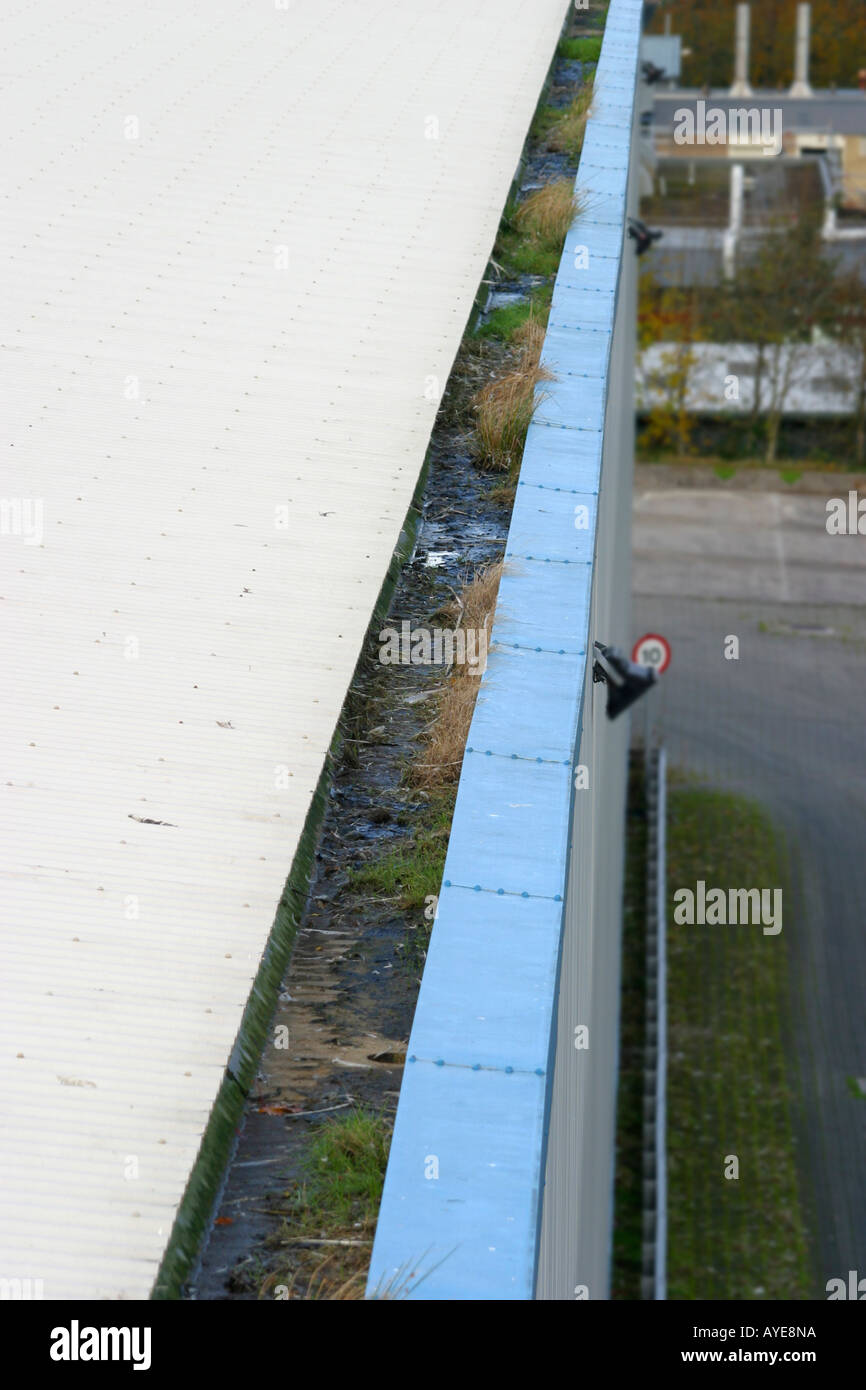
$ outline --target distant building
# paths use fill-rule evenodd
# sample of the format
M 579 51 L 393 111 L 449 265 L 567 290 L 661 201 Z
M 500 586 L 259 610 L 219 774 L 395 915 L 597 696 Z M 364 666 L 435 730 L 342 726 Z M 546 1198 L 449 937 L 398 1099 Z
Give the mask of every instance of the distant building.
M 827 159 L 839 207 L 866 212 L 866 90 L 817 91 L 813 97 L 795 97 L 775 91 L 759 91 L 745 98 L 718 91 L 703 94 L 692 91 L 665 92 L 653 97 L 653 146 L 657 156 L 696 159 L 725 157 L 740 160 L 767 159 L 767 145 L 761 140 L 761 116 L 780 115 L 769 122 L 764 116 L 764 129 L 779 125 L 781 153 L 788 157 L 823 156 Z M 688 123 L 681 113 L 687 113 L 696 128 L 696 135 L 713 136 L 711 117 L 713 111 L 724 112 L 724 119 L 718 123 L 723 139 L 678 140 Z M 769 146 L 769 157 L 774 157 L 774 148 Z
M 671 34 L 642 40 L 642 61 L 665 70 L 665 53 L 671 71 L 642 84 L 640 98 L 642 135 L 642 216 L 665 233 L 648 264 L 661 283 L 701 284 L 732 274 L 737 255 L 780 222 L 796 219 L 806 207 L 824 206 L 824 235 L 845 270 L 857 270 L 866 282 L 866 70 L 858 89 L 813 91 L 809 83 L 809 4 L 798 6 L 794 82 L 788 90 L 753 90 L 748 81 L 749 5 L 737 5 L 734 79 L 729 89 L 679 89 L 667 79 L 679 74 L 680 48 Z
M 790 383 L 784 398 L 782 414 L 787 418 L 811 420 L 817 417 L 848 418 L 856 411 L 861 365 L 857 354 L 839 345 L 824 340 L 809 344 L 786 345 L 782 348 L 776 377 Z M 753 344 L 733 343 L 696 343 L 691 345 L 685 408 L 696 416 L 717 417 L 750 413 L 754 405 L 759 352 Z M 672 368 L 679 345 L 670 341 L 651 344 L 639 354 L 636 371 L 636 399 L 639 414 L 665 405 L 670 396 L 663 385 Z M 772 403 L 770 366 L 764 363 L 759 410 L 767 411 Z

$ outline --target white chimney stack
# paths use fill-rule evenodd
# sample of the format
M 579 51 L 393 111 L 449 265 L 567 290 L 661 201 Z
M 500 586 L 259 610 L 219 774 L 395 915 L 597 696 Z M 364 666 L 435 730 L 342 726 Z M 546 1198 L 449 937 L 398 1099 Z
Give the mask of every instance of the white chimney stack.
M 810 19 L 811 5 L 807 3 L 798 3 L 795 54 L 795 78 L 788 94 L 793 97 L 811 97 L 813 93 L 809 81 L 810 31 Z
M 749 49 L 750 19 L 750 6 L 745 3 L 738 3 L 736 11 L 735 73 L 733 83 L 730 89 L 730 96 L 743 97 L 752 95 L 752 89 L 748 81 Z
M 744 166 L 738 162 L 731 165 L 730 174 L 729 225 L 723 236 L 723 267 L 725 277 L 730 280 L 735 277 L 737 246 L 742 233 L 744 200 Z

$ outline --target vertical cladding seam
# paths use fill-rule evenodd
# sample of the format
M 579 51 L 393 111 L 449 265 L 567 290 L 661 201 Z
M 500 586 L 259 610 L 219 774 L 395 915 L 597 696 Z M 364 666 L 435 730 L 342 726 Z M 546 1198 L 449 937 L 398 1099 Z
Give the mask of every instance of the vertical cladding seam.
M 498 654 L 483 676 L 463 761 L 444 880 L 407 1053 L 439 1064 L 405 1069 L 371 1263 L 368 1297 L 399 1286 L 400 1296 L 412 1296 L 417 1277 L 419 1298 L 532 1298 L 535 1285 L 556 1030 L 557 999 L 574 795 L 573 761 L 579 746 L 594 565 L 592 559 L 528 567 L 519 557 L 545 558 L 566 544 L 556 525 L 573 517 L 573 494 L 597 494 L 614 320 L 622 261 L 630 145 L 613 166 L 592 163 L 596 129 L 632 132 L 642 0 L 611 0 L 595 84 L 597 116 L 589 117 L 576 184 L 588 205 L 569 230 L 556 280 L 542 358 L 556 373 L 546 404 L 559 397 L 565 424 L 592 416 L 599 428 L 552 428 L 545 418 L 529 424 L 490 647 Z M 609 292 L 594 296 L 594 321 L 581 322 L 583 302 L 597 286 L 575 287 L 572 238 L 578 230 L 612 276 Z M 578 645 L 576 671 L 559 676 L 550 669 L 554 643 L 541 637 L 546 602 L 559 622 L 571 625 L 563 646 Z M 544 752 L 555 725 L 571 747 L 567 786 Z M 531 918 L 532 933 L 515 913 L 521 899 L 544 900 L 556 919 Z M 560 370 L 564 351 L 578 368 L 585 349 L 595 358 L 591 372 Z M 528 675 L 520 660 L 526 644 L 545 654 Z M 494 882 L 492 893 L 455 893 L 453 884 Z M 506 750 L 512 759 L 468 757 L 472 748 Z M 530 631 L 523 644 L 512 641 L 515 610 Z M 593 511 L 587 540 L 594 555 L 598 511 Z M 423 1166 L 433 1156 L 440 1174 L 431 1182 Z M 532 496 L 539 486 L 552 501 L 544 509 Z M 557 312 L 567 302 L 572 310 L 567 328 Z M 520 1078 L 531 1089 L 500 1091 Z M 620 236 L 615 255 L 609 252 L 612 227 Z M 523 806 L 534 813 L 531 818 L 508 813 Z M 599 306 L 609 322 L 598 329 Z M 603 199 L 608 217 L 596 217 Z M 552 543 L 539 553 L 538 538 Z M 570 544 L 580 535 L 573 523 Z
M 665 748 L 660 748 L 657 761 L 656 853 L 657 857 L 655 913 L 657 937 L 657 1012 L 656 1077 L 656 1141 L 655 1164 L 656 1186 L 655 1225 L 654 1293 L 655 1301 L 667 1300 L 667 1164 L 666 1141 L 667 1115 L 667 1009 L 666 874 L 667 768 Z

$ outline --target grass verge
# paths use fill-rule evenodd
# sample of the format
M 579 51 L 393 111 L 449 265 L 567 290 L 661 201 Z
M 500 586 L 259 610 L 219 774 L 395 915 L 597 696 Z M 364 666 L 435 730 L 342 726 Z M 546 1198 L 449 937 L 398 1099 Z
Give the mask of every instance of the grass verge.
M 709 886 L 783 886 L 785 878 L 784 848 L 761 808 L 740 796 L 675 784 L 669 794 L 668 849 L 668 1174 L 669 1190 L 668 1297 L 672 1300 L 761 1300 L 804 1299 L 810 1297 L 806 1226 L 797 1177 L 791 1090 L 783 1041 L 788 1012 L 786 936 L 765 936 L 760 926 L 684 926 L 673 924 L 674 891 L 702 880 Z M 732 1155 L 739 1160 L 739 1178 L 724 1177 Z

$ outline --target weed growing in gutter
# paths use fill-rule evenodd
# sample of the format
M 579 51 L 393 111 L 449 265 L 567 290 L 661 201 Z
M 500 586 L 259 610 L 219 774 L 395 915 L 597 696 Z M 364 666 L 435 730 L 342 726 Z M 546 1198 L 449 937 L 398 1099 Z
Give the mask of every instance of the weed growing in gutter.
M 307 1179 L 297 1194 L 299 1207 L 308 1223 L 316 1225 L 346 1226 L 355 1221 L 370 1223 L 377 1214 L 387 1161 L 390 1127 L 384 1117 L 359 1107 L 347 1117 L 323 1124 L 313 1141 L 307 1159 Z
M 558 120 L 552 123 L 548 129 L 546 144 L 551 150 L 565 152 L 575 160 L 579 158 L 582 148 L 587 122 L 592 108 L 593 92 L 591 85 L 586 85 L 577 94 Z
M 401 910 L 413 913 L 404 947 L 414 956 L 426 952 L 444 868 L 457 785 L 481 677 L 466 664 L 454 664 L 437 697 L 436 712 L 425 732 L 421 749 L 407 770 L 407 777 L 425 799 L 424 809 L 415 813 L 411 841 L 401 843 L 349 873 L 352 887 L 369 890 L 374 896 L 394 901 Z M 437 615 L 452 626 L 490 635 L 503 562 L 484 566 L 453 601 Z
M 533 124 L 532 135 L 541 148 L 565 153 L 576 162 L 579 158 L 593 99 L 593 90 L 591 82 L 587 82 L 580 89 L 565 108 L 544 105 L 539 108 Z
M 558 270 L 565 236 L 579 209 L 572 181 L 568 179 L 558 179 L 530 193 L 526 199 L 510 206 L 506 211 L 494 251 L 494 259 L 507 278 L 524 274 L 554 277 Z
M 429 730 L 425 744 L 412 770 L 412 779 L 425 788 L 456 787 L 479 686 L 479 677 L 466 665 L 455 665 L 439 696 L 437 714 Z M 461 626 L 480 632 L 490 633 L 503 566 L 501 562 L 483 567 L 455 601 L 451 614 Z
M 428 899 L 439 894 L 453 811 L 454 791 L 450 787 L 429 793 L 424 811 L 413 819 L 415 830 L 409 843 L 402 842 L 350 873 L 350 881 L 354 887 L 368 890 L 374 895 L 393 900 L 402 911 L 416 911 L 424 907 Z
M 515 334 L 530 317 L 543 324 L 548 319 L 552 295 L 552 283 L 546 283 L 533 290 L 529 298 L 502 307 L 492 311 L 484 323 L 477 329 L 477 336 L 482 339 L 497 339 L 514 343 Z
M 387 1163 L 392 1123 L 390 1117 L 360 1106 L 346 1116 L 324 1122 L 317 1129 L 304 1160 L 304 1180 L 285 1192 L 288 1201 L 283 1228 L 268 1241 L 271 1248 L 286 1247 L 285 1261 L 262 1282 L 259 1298 L 288 1299 L 299 1297 L 298 1288 L 303 1286 L 305 1299 L 363 1300 L 367 1268 Z
M 572 182 L 566 178 L 552 182 L 532 192 L 517 208 L 513 216 L 513 225 L 526 239 L 537 244 L 540 249 L 554 251 L 560 258 L 565 237 L 579 210 Z
M 541 398 L 537 391 L 539 384 L 552 379 L 551 373 L 541 365 L 531 350 L 524 349 L 513 368 L 484 387 L 475 397 L 474 404 L 477 419 L 475 448 L 479 464 L 483 468 L 515 474 L 519 468 L 528 427 Z
M 560 56 L 570 60 L 578 60 L 584 62 L 597 62 L 600 56 L 602 42 L 601 37 L 580 37 L 576 38 L 564 38 L 559 41 L 557 50 Z

